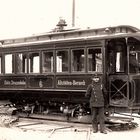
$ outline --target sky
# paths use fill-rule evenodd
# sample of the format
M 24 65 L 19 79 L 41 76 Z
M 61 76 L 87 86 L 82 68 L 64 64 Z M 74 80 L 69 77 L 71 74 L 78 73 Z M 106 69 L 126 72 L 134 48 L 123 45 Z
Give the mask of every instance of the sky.
M 24 36 L 29 36 L 33 34 L 43 33 L 48 32 L 55 28 L 60 18 L 64 18 L 70 29 L 72 25 L 72 0 L 0 0 L 0 15 L 1 19 L 0 22 L 0 39 L 11 38 L 16 38 Z M 84 29 L 88 27 L 92 28 L 105 27 L 119 25 L 130 25 L 135 27 L 140 28 L 140 0 L 75 0 L 75 28 L 84 28 Z

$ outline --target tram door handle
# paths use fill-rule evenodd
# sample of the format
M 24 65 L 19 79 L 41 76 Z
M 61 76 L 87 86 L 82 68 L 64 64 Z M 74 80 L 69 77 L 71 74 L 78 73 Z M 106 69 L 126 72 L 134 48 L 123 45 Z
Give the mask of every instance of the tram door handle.
M 130 100 L 131 102 L 135 100 L 135 88 L 136 86 L 134 80 L 132 80 L 131 82 L 130 80 L 131 86 L 131 91 L 130 92 L 131 96 Z

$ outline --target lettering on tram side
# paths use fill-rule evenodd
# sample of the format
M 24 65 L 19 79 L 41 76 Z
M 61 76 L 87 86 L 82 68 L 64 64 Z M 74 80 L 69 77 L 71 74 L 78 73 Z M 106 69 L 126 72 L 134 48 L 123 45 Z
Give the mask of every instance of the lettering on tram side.
M 66 80 L 58 80 L 57 82 L 57 86 L 85 86 L 86 84 L 85 80 L 79 81 L 74 80 L 70 81 Z
M 25 86 L 26 84 L 25 80 L 13 81 L 15 80 L 4 80 L 4 85 L 12 85 L 21 86 Z

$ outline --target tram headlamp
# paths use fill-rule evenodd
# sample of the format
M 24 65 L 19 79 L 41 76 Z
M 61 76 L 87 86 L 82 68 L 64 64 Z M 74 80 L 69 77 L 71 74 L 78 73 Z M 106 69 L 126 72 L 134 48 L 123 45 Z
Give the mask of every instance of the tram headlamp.
M 108 28 L 105 28 L 104 32 L 107 33 L 112 33 L 112 31 L 111 27 L 106 27 Z

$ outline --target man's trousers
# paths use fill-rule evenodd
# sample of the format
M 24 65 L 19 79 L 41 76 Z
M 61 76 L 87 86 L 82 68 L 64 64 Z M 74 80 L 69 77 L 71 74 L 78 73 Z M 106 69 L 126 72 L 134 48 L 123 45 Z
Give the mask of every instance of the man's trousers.
M 104 131 L 105 127 L 105 120 L 104 111 L 104 107 L 93 107 L 91 108 L 92 118 L 92 126 L 95 131 L 98 131 L 98 122 L 100 125 L 100 130 L 101 132 Z

